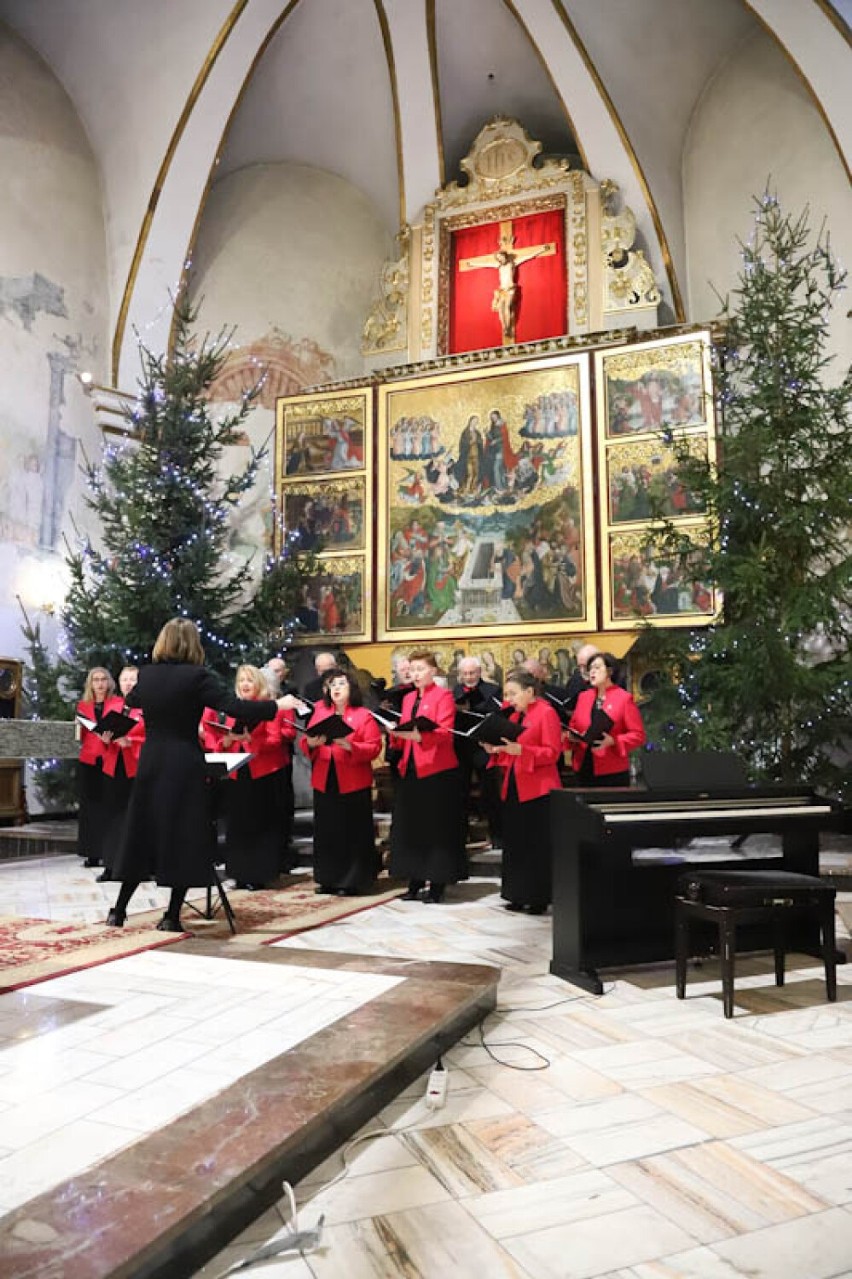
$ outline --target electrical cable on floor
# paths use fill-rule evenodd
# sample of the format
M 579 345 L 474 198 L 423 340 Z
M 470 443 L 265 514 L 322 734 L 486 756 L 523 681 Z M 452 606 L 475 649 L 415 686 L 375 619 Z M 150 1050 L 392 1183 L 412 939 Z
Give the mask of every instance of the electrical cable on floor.
M 266 1260 L 270 1260 L 286 1251 L 298 1253 L 312 1275 L 316 1279 L 316 1274 L 304 1250 L 306 1245 L 299 1246 L 299 1236 L 310 1236 L 310 1245 L 315 1248 L 319 1243 L 324 1217 L 320 1217 L 315 1231 L 298 1231 L 298 1212 L 294 1193 L 291 1184 L 285 1181 L 282 1186 L 291 1212 L 289 1217 L 285 1216 L 278 1201 L 273 1206 L 284 1224 L 288 1227 L 291 1234 L 276 1242 L 264 1245 L 242 1261 L 234 1264 L 220 1275 L 220 1279 L 245 1271 Z M 422 1116 L 406 1125 L 396 1128 L 379 1128 L 357 1135 L 346 1144 L 341 1152 L 343 1167 L 332 1179 L 318 1189 L 312 1188 L 312 1195 L 327 1192 L 347 1175 L 351 1167 L 349 1160 L 350 1152 L 361 1143 L 383 1137 L 396 1136 L 418 1127 L 421 1122 Z

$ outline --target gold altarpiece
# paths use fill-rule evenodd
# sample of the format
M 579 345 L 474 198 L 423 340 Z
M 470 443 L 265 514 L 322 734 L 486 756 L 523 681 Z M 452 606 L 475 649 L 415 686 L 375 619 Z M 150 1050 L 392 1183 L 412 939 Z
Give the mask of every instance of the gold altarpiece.
M 318 554 L 319 572 L 304 584 L 298 643 L 343 646 L 376 674 L 389 674 L 391 654 L 427 642 L 448 671 L 461 653 L 476 653 L 493 675 L 529 656 L 538 656 L 556 679 L 567 672 L 578 645 L 589 639 L 621 656 L 630 648 L 640 625 L 693 626 L 712 621 L 719 606 L 710 584 L 680 581 L 649 544 L 648 489 L 671 497 L 670 516 L 693 529 L 704 517 L 681 489 L 663 429 L 690 436 L 691 448 L 713 458 L 715 443 L 708 329 L 682 327 L 656 331 L 659 290 L 642 252 L 634 247 L 635 221 L 631 210 L 619 207 L 618 189 L 558 160 L 540 159 L 541 147 L 514 121 L 499 119 L 485 125 L 462 164 L 468 182 L 447 184 L 399 238 L 400 255 L 383 268 L 381 293 L 364 327 L 365 377 L 278 399 L 276 482 L 280 520 L 293 544 Z M 499 227 L 501 250 L 521 217 L 558 213 L 567 279 L 564 332 L 519 344 L 504 341 L 494 348 L 449 353 L 452 236 L 471 227 Z M 544 243 L 516 253 L 518 263 L 549 253 Z M 495 252 L 467 262 L 497 267 Z
M 484 224 L 505 225 L 532 214 L 558 211 L 563 223 L 568 306 L 562 334 L 575 338 L 626 327 L 644 330 L 656 328 L 660 292 L 642 250 L 635 248 L 636 222 L 632 211 L 621 203 L 617 185 L 607 180 L 599 181 L 561 159 L 541 158 L 542 146 L 516 121 L 499 116 L 482 129 L 461 164 L 466 182 L 451 182 L 437 191 L 434 199 L 399 236 L 399 256 L 383 266 L 379 294 L 365 322 L 362 350 L 369 368 L 426 361 L 448 354 L 452 238 L 458 231 Z

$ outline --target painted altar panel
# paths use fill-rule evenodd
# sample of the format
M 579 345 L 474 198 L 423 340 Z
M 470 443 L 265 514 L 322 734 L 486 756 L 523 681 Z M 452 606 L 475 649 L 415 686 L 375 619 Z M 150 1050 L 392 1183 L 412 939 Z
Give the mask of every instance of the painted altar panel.
M 313 555 L 316 567 L 301 582 L 301 597 L 296 612 L 296 642 L 315 644 L 333 640 L 362 641 L 370 639 L 373 625 L 371 590 L 373 507 L 374 502 L 372 453 L 374 400 L 372 384 L 339 391 L 310 393 L 279 400 L 276 430 L 276 465 L 278 508 L 277 550 L 285 537 L 293 550 Z
M 588 355 L 580 354 L 513 364 L 510 369 L 464 370 L 379 387 L 378 604 L 377 638 L 437 641 L 492 633 L 533 635 L 557 630 L 568 635 L 596 625 Z
M 603 490 L 599 516 L 602 589 L 602 622 L 604 629 L 632 629 L 638 625 L 693 626 L 709 622 L 718 614 L 720 601 L 697 556 L 682 559 L 662 549 L 660 536 L 664 521 L 699 543 L 710 534 L 700 501 L 679 476 L 679 453 L 715 464 L 716 446 L 709 331 L 704 330 L 635 345 L 621 350 L 595 352 L 598 473 Z

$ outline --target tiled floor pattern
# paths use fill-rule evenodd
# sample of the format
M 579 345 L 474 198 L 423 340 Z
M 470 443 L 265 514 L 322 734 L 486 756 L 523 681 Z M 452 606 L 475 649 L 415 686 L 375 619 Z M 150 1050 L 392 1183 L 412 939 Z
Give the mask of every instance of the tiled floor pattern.
M 669 968 L 619 976 L 597 1001 L 548 975 L 550 920 L 505 914 L 492 882 L 472 881 L 453 890 L 444 907 L 397 902 L 279 944 L 291 948 L 499 964 L 503 970 L 500 1011 L 485 1024 L 485 1046 L 476 1033 L 448 1053 L 449 1093 L 446 1107 L 431 1113 L 423 1104 L 424 1079 L 386 1108 L 370 1126 L 388 1134 L 353 1148 L 345 1176 L 340 1152 L 296 1187 L 300 1228 L 310 1227 L 324 1214 L 323 1248 L 302 1256 L 289 1254 L 246 1273 L 285 1279 L 510 1279 L 850 1279 L 852 1275 L 852 971 L 840 968 L 838 1004 L 825 1003 L 821 968 L 804 959 L 778 992 L 763 960 L 741 961 L 735 1022 L 724 1022 L 712 967 L 691 973 L 687 1002 L 676 1002 Z M 209 1013 L 220 992 L 209 978 L 176 983 L 158 964 L 168 952 L 151 952 L 91 971 L 92 989 L 73 992 L 79 973 L 3 999 L 44 999 L 44 1034 L 0 1053 L 0 1154 L 17 1157 L 6 1133 L 28 1138 L 30 1167 L 63 1161 L 71 1144 L 97 1159 L 106 1133 L 120 1121 L 126 1139 L 145 1108 L 124 1105 L 118 1082 L 149 1091 L 155 1124 L 169 1121 L 161 1075 L 145 1076 L 160 1044 L 182 1044 L 165 1074 L 219 1089 L 246 1042 L 264 1038 L 262 1011 L 284 1018 L 277 992 L 233 985 L 230 1008 L 250 1021 L 236 1035 Z M 0 868 L 0 911 L 26 898 L 24 914 L 44 914 L 33 885 L 41 874 L 50 900 L 62 910 L 87 895 L 83 882 L 62 884 L 56 860 L 25 869 L 30 883 L 19 891 L 10 882 L 25 868 Z M 200 1273 L 216 1277 L 286 1229 L 270 1211 Z M 106 1007 L 51 1029 L 50 1000 L 85 1000 Z M 60 1091 L 52 1109 L 39 1103 L 26 1130 L 26 1103 L 50 1086 Z M 0 1001 L 0 1035 L 14 1038 L 14 1016 Z M 50 1040 L 65 1036 L 61 1081 Z M 27 1070 L 8 1064 L 27 1049 Z

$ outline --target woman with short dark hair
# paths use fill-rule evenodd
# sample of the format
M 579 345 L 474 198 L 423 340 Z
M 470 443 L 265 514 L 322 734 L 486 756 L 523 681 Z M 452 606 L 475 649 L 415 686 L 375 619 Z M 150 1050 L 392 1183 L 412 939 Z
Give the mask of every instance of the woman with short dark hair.
M 453 742 L 456 706 L 452 693 L 436 683 L 438 663 L 434 653 L 420 649 L 410 655 L 410 674 L 414 687 L 402 700 L 400 724 L 408 724 L 419 716 L 429 720 L 433 727 L 391 732 L 390 746 L 400 748 L 399 779 L 395 792 L 392 821 L 390 871 L 392 876 L 409 879 L 409 887 L 402 900 L 443 901 L 445 884 L 468 878 L 463 833 L 461 775 Z
M 618 672 L 618 661 L 610 652 L 599 653 L 589 658 L 587 671 L 590 687 L 580 694 L 568 726 L 574 768 L 579 786 L 593 787 L 630 786 L 629 753 L 644 744 L 646 737 L 640 713 L 631 695 L 614 682 Z M 587 740 L 590 731 L 595 733 L 591 741 Z
M 335 668 L 325 674 L 322 700 L 316 705 L 301 746 L 311 762 L 314 809 L 313 870 L 317 893 L 350 896 L 370 891 L 382 863 L 376 849 L 371 796 L 373 780 L 372 763 L 381 750 L 381 737 L 375 717 L 363 706 L 360 687 L 351 672 Z M 352 730 L 348 736 L 332 736 L 341 720 Z
M 542 914 L 550 903 L 552 895 L 550 818 L 549 792 L 561 787 L 558 765 L 561 749 L 561 725 L 558 714 L 540 694 L 540 681 L 525 668 L 511 670 L 506 678 L 504 697 L 511 707 L 509 720 L 524 727 L 516 741 L 505 739 L 501 745 L 483 744 L 491 759 L 489 767 L 501 769 L 503 775 L 501 783 L 503 855 L 501 892 L 508 910 Z

